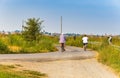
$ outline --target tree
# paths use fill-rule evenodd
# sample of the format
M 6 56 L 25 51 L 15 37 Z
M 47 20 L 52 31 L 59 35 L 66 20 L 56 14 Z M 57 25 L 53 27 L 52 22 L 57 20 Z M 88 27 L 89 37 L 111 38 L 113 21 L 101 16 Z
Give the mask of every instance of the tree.
M 29 41 L 33 41 L 38 39 L 36 38 L 40 37 L 38 36 L 42 34 L 41 32 L 42 30 L 42 26 L 41 25 L 43 22 L 44 21 L 39 19 L 41 18 L 36 19 L 34 18 L 30 18 L 26 21 L 26 25 L 22 27 L 24 28 L 23 29 L 22 34 L 25 39 Z

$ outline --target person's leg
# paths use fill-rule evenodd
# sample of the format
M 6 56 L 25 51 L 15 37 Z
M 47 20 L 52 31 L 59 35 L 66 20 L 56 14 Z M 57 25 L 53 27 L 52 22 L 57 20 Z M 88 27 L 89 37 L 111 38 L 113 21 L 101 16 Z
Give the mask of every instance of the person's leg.
M 85 52 L 87 48 L 87 44 L 89 43 L 85 43 Z
M 61 43 L 61 50 L 63 53 L 64 49 L 64 43 Z
M 87 44 L 85 44 L 84 47 L 84 51 L 86 51 Z
M 83 48 L 85 51 L 84 47 L 85 49 L 85 44 L 83 42 Z
M 65 43 L 63 43 L 63 49 L 65 52 Z
M 83 43 L 83 48 L 85 52 L 86 50 L 87 44 L 85 43 Z

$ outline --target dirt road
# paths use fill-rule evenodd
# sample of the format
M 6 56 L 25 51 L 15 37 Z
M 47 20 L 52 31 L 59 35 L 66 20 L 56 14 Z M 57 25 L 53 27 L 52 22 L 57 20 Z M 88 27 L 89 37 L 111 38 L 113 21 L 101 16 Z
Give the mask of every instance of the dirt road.
M 96 53 L 89 50 L 85 52 L 83 49 L 74 47 L 66 47 L 66 52 L 61 53 L 61 52 L 48 53 L 38 54 L 14 54 L 0 55 L 0 63 L 3 64 L 12 65 L 19 64 L 23 67 L 20 67 L 16 70 L 29 70 L 40 71 L 40 72 L 48 74 L 48 78 L 119 78 L 106 66 L 102 65 L 103 64 L 98 63 L 95 57 L 96 57 Z

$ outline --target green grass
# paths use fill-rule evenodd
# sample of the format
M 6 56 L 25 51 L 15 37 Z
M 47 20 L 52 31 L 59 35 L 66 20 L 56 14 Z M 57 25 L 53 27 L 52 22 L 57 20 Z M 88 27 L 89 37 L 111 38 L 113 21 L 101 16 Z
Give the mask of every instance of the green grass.
M 82 47 L 82 39 L 81 38 L 83 37 L 80 36 L 75 38 L 77 39 L 75 41 L 73 37 L 67 37 L 67 41 L 66 44 L 72 46 Z
M 22 71 L 27 74 L 27 76 L 28 74 L 30 78 L 39 78 L 43 76 L 43 77 L 48 76 L 46 74 L 35 71 L 25 70 Z
M 17 34 L 10 34 L 12 35 L 0 36 L 0 52 L 1 54 L 16 53 L 38 53 L 49 52 L 53 52 L 57 51 L 57 47 L 56 49 L 55 45 L 58 41 L 58 37 L 45 36 L 43 35 L 36 41 L 27 41 L 21 36 L 23 35 Z
M 99 55 L 98 60 L 104 64 L 110 66 L 111 67 L 118 73 L 120 73 L 120 50 L 116 49 L 117 48 L 110 46 L 108 46 L 103 48 L 99 51 Z M 120 75 L 120 74 L 119 74 L 119 75 Z
M 47 78 L 47 75 L 46 74 L 35 71 L 26 70 L 20 71 L 15 71 L 15 69 L 16 67 L 12 65 L 13 66 L 9 65 L 11 66 L 7 65 L 0 65 L 0 78 Z

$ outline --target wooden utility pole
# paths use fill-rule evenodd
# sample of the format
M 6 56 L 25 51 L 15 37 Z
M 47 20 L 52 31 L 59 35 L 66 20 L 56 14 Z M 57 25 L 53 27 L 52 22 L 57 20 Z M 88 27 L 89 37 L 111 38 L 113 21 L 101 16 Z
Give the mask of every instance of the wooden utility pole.
M 62 15 L 61 17 L 61 34 L 62 32 Z

